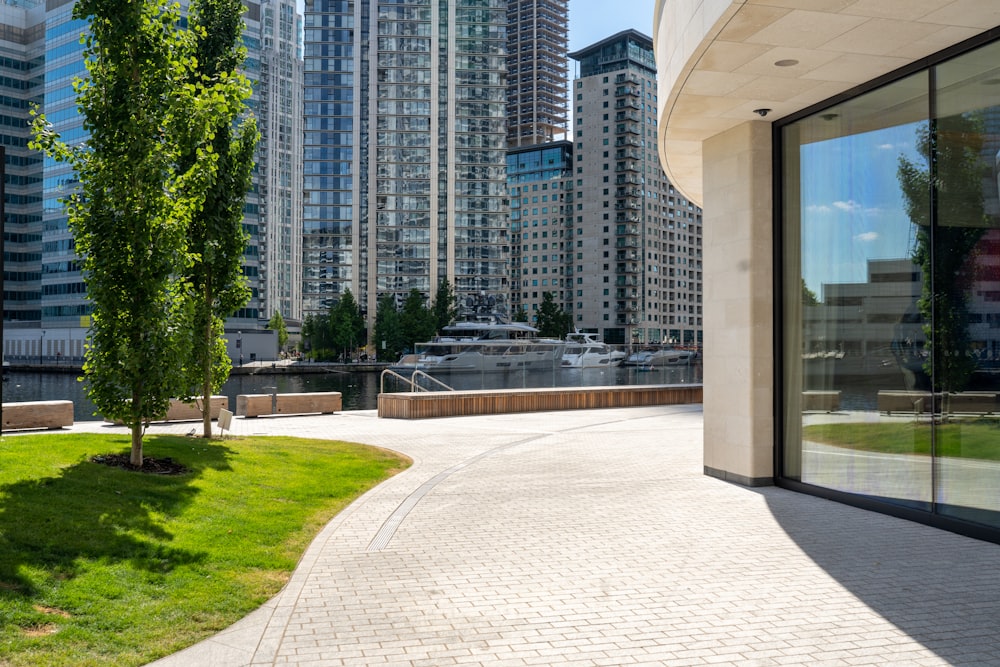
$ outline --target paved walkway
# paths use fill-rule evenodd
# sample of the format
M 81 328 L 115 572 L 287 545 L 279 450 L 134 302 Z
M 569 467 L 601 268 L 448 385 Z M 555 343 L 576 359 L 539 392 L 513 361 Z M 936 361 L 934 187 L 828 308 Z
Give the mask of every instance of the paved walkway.
M 701 475 L 701 406 L 673 406 L 406 421 L 378 420 L 370 410 L 330 416 L 234 420 L 234 434 L 267 433 L 336 438 L 389 447 L 413 457 L 414 466 L 360 498 L 326 527 L 307 551 L 288 585 L 275 599 L 233 627 L 185 651 L 153 664 L 159 667 L 270 665 L 906 665 L 1000 665 L 1000 547 L 777 488 L 748 489 Z M 191 424 L 155 428 L 187 433 Z

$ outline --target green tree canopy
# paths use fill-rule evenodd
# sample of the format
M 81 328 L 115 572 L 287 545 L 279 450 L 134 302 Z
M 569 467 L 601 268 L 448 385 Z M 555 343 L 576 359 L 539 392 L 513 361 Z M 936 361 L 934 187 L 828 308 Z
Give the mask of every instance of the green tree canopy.
M 392 361 L 398 359 L 403 353 L 406 346 L 399 313 L 396 308 L 394 298 L 390 293 L 379 298 L 375 317 L 373 342 L 376 348 L 378 358 L 383 361 Z
M 454 323 L 458 314 L 457 298 L 450 282 L 446 279 L 439 284 L 433 304 L 436 331 L 440 331 L 445 327 Z
M 344 292 L 339 300 L 331 309 L 329 320 L 332 341 L 337 352 L 342 356 L 349 358 L 354 349 L 364 342 L 365 324 L 358 305 L 349 287 Z
M 402 335 L 406 348 L 411 351 L 415 350 L 416 344 L 432 339 L 436 331 L 436 323 L 433 312 L 425 307 L 425 298 L 418 289 L 411 289 L 404 302 L 400 318 L 400 323 L 402 331 Z
M 84 369 L 90 398 L 105 417 L 123 421 L 132 432 L 131 463 L 142 465 L 142 440 L 146 424 L 165 413 L 171 397 L 180 395 L 187 323 L 187 280 L 192 264 L 186 236 L 193 217 L 204 207 L 206 191 L 217 175 L 218 157 L 211 140 L 220 117 L 230 118 L 231 108 L 242 104 L 241 89 L 221 80 L 206 80 L 197 74 L 194 32 L 181 28 L 178 8 L 163 1 L 77 0 L 72 17 L 90 22 L 83 54 L 89 77 L 73 82 L 88 139 L 85 145 L 68 146 L 39 115 L 34 119 L 32 147 L 72 166 L 81 185 L 64 203 L 93 310 L 90 338 Z
M 276 331 L 278 336 L 278 343 L 279 351 L 284 349 L 284 348 L 287 343 L 289 335 L 285 322 L 280 312 L 276 310 L 272 316 L 268 323 L 268 329 Z
M 536 321 L 536 326 L 539 330 L 539 336 L 551 338 L 562 338 L 572 329 L 572 318 L 555 302 L 553 292 L 544 292 L 543 301 L 539 308 Z

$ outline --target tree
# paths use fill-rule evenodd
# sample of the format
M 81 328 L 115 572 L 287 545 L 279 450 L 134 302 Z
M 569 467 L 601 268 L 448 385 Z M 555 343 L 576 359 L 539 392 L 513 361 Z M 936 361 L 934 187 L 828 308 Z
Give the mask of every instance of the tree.
M 331 309 L 329 323 L 332 341 L 339 354 L 344 355 L 349 359 L 351 352 L 358 342 L 364 339 L 364 319 L 349 287 L 344 292 L 339 300 Z
M 288 340 L 289 335 L 283 317 L 279 311 L 275 311 L 268 323 L 268 329 L 276 331 L 278 336 L 278 343 L 279 351 L 283 350 Z
M 214 177 L 205 183 L 205 204 L 194 213 L 187 230 L 188 248 L 193 261 L 187 274 L 190 324 L 189 357 L 184 372 L 189 386 L 198 388 L 202 400 L 203 436 L 211 438 L 211 396 L 219 390 L 229 375 L 231 364 L 224 342 L 224 320 L 248 302 L 251 294 L 243 269 L 243 259 L 248 237 L 242 226 L 245 197 L 251 185 L 254 152 L 259 138 L 254 118 L 245 118 L 240 125 L 235 125 L 251 93 L 249 81 L 238 72 L 247 51 L 242 45 L 242 0 L 200 0 L 192 4 L 189 27 L 194 39 L 195 68 L 188 79 L 192 85 L 200 85 L 230 100 L 228 105 L 206 121 L 211 123 L 208 147 L 217 162 Z M 183 170 L 189 168 L 198 160 L 201 147 L 188 141 L 181 149 L 180 163 Z
M 435 330 L 440 331 L 445 327 L 454 323 L 458 315 L 458 302 L 451 283 L 446 279 L 439 284 L 433 304 L 433 310 L 435 322 Z
M 521 322 L 528 323 L 528 317 L 527 313 L 522 306 L 514 312 L 511 319 L 515 322 Z
M 378 357 L 383 360 L 392 359 L 397 359 L 402 355 L 406 345 L 403 335 L 399 312 L 396 310 L 394 297 L 390 294 L 385 294 L 378 300 L 375 320 L 373 341 L 376 347 Z
M 193 82 L 192 33 L 181 28 L 178 9 L 160 0 L 122 3 L 118 0 L 77 0 L 72 17 L 90 21 L 90 30 L 85 39 L 84 59 L 89 77 L 73 82 L 85 130 L 90 134 L 85 145 L 68 146 L 39 114 L 34 118 L 32 147 L 72 166 L 81 185 L 64 202 L 93 309 L 90 337 L 84 368 L 90 398 L 105 417 L 122 421 L 131 429 L 131 465 L 143 465 L 143 436 L 148 422 L 166 413 L 170 398 L 179 395 L 180 375 L 177 360 L 183 358 L 184 280 L 190 268 L 186 232 L 193 215 L 204 205 L 205 184 L 213 179 L 217 161 L 207 140 L 218 114 L 233 103 L 224 93 Z M 196 158 L 187 170 L 179 167 L 180 141 L 195 148 Z
M 539 308 L 536 323 L 540 336 L 551 338 L 561 338 L 570 331 L 572 324 L 571 316 L 563 310 L 554 300 L 554 294 L 546 291 L 543 295 L 543 301 Z
M 804 279 L 802 279 L 802 305 L 807 306 L 817 306 L 819 303 L 816 293 L 808 287 Z
M 926 125 L 917 130 L 917 151 L 928 159 L 928 166 L 917 165 L 903 156 L 899 157 L 897 175 L 904 196 L 907 213 L 916 228 L 916 240 L 912 253 L 914 263 L 922 269 L 922 292 L 917 304 L 923 318 L 929 356 L 923 368 L 933 380 L 935 391 L 956 392 L 965 388 L 975 368 L 975 359 L 970 353 L 968 294 L 974 271 L 973 251 L 988 225 L 982 193 L 982 183 L 987 171 L 982 162 L 983 124 L 982 119 L 972 115 L 953 115 L 938 118 L 932 127 Z M 930 203 L 933 191 L 936 205 L 933 215 Z
M 424 304 L 424 297 L 419 290 L 414 288 L 410 290 L 409 294 L 404 302 L 400 318 L 403 341 L 407 349 L 414 351 L 417 343 L 429 341 L 434 335 L 436 331 L 434 313 L 426 308 Z

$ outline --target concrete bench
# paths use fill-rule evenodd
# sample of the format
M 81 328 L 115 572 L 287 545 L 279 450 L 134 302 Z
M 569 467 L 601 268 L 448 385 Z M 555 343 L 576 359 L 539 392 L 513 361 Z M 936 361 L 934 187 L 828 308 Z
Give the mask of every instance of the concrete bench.
M 932 410 L 930 393 L 922 391 L 910 391 L 902 390 L 896 391 L 880 390 L 877 394 L 877 410 L 890 415 L 894 412 L 901 413 L 926 413 Z M 940 400 L 940 393 L 936 397 Z
M 840 410 L 840 405 L 841 391 L 806 390 L 802 392 L 802 400 L 801 409 L 804 411 L 815 411 L 834 412 Z
M 998 403 L 998 394 L 994 392 L 959 392 L 948 394 L 943 408 L 949 412 L 983 414 L 992 414 L 1000 411 Z
M 236 415 L 251 418 L 265 415 L 280 414 L 304 414 L 315 413 L 328 414 L 342 411 L 342 392 L 309 392 L 301 393 L 237 395 Z
M 73 425 L 74 421 L 73 401 L 65 400 L 56 400 L 52 401 L 38 401 L 11 403 L 2 403 L 2 431 L 33 429 L 57 429 Z
M 161 419 L 153 421 L 157 422 L 190 421 L 201 421 L 200 399 L 193 403 L 187 403 L 179 399 L 171 399 L 166 415 Z M 228 409 L 228 397 L 223 395 L 213 395 L 210 400 L 210 409 L 211 419 L 218 420 L 220 410 L 224 408 Z M 112 422 L 121 426 L 122 422 L 117 420 Z

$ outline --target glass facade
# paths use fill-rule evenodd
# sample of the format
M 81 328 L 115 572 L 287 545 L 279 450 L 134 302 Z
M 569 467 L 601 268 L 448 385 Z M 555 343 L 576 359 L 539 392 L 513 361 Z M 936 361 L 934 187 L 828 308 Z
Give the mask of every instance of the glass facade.
M 1000 168 L 1000 43 L 991 43 L 947 59 L 869 91 L 798 118 L 780 127 L 781 187 L 781 258 L 780 335 L 781 437 L 778 456 L 779 478 L 893 507 L 911 509 L 933 521 L 956 520 L 991 530 L 1000 529 Z
M 414 288 L 430 297 L 440 280 L 448 277 L 459 296 L 485 291 L 496 296 L 507 310 L 507 207 L 505 187 L 505 83 L 506 3 L 502 0 L 414 0 L 404 3 L 385 0 L 316 0 L 305 7 L 305 114 L 303 274 L 303 314 L 325 313 L 348 288 L 370 320 L 374 320 L 376 299 L 390 293 L 400 301 Z

